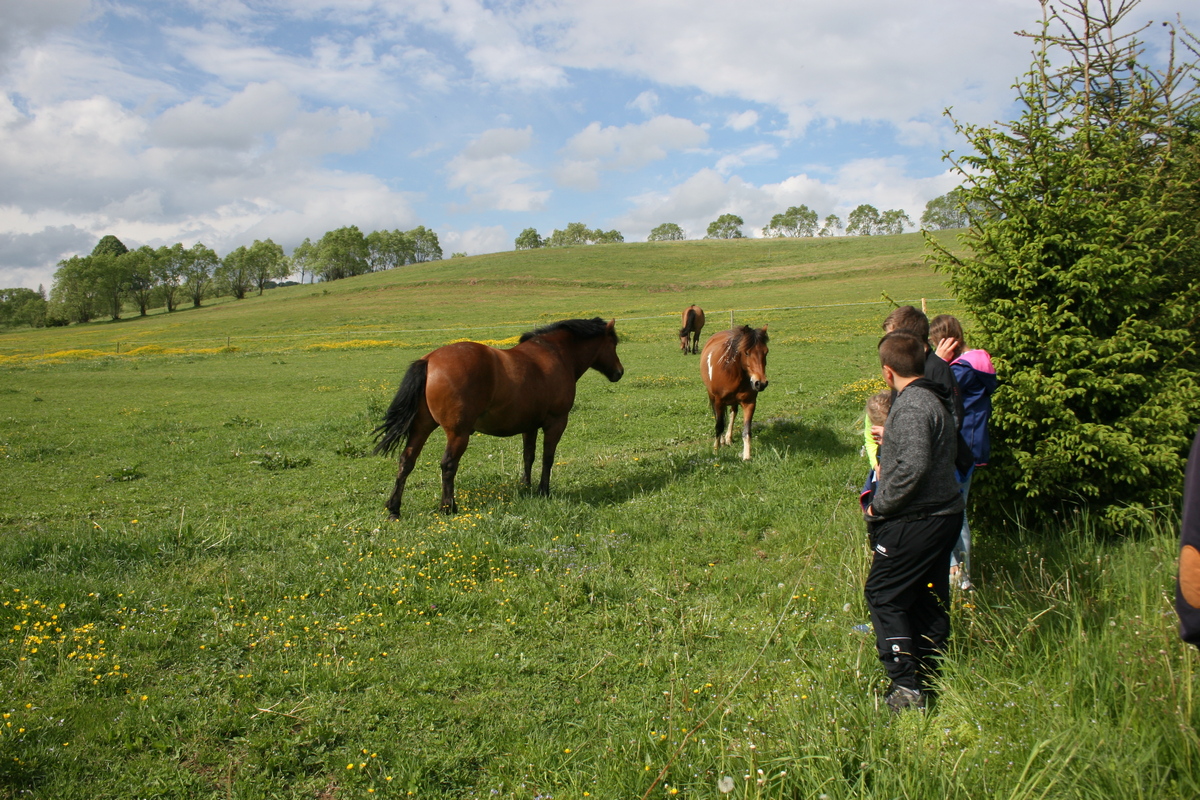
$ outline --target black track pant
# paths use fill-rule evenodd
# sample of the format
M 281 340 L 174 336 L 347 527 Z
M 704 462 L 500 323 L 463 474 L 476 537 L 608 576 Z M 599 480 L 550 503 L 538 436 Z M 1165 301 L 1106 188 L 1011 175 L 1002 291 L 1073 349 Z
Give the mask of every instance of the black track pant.
M 897 520 L 878 523 L 872 533 L 873 561 L 865 586 L 865 598 L 869 608 L 879 656 L 893 684 L 913 689 L 926 689 L 937 675 L 937 657 L 944 652 L 950 635 L 949 602 L 949 578 L 950 554 L 961 530 L 963 512 L 917 520 Z

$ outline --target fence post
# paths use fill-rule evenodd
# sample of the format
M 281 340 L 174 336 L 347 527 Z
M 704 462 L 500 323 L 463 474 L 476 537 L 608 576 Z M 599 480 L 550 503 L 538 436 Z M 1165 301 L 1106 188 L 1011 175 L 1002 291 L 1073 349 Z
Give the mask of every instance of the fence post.
M 927 309 L 926 298 L 923 297 L 921 300 L 921 304 L 922 312 L 927 315 Z
M 116 343 L 116 353 L 119 354 L 120 352 L 120 343 L 118 340 Z
M 730 329 L 733 330 L 735 326 L 734 317 L 734 310 L 731 309 L 730 314 Z

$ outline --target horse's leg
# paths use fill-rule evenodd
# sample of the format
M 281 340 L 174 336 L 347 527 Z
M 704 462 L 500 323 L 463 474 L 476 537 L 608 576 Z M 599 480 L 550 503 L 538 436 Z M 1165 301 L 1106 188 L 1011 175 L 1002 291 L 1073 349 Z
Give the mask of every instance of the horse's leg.
M 543 428 L 543 449 L 541 478 L 539 483 L 538 494 L 544 496 L 549 496 L 550 476 L 557 445 L 563 434 L 567 425 L 568 418 L 564 416 L 560 418 L 553 418 L 547 421 Z
M 732 443 L 733 429 L 736 421 L 738 405 L 735 403 L 730 406 L 730 412 L 728 425 L 725 429 L 724 440 L 724 445 L 731 445 Z
M 442 482 L 442 492 L 440 509 L 443 513 L 450 514 L 458 513 L 458 508 L 454 498 L 454 483 L 460 459 L 467 448 L 470 438 L 470 429 L 463 433 L 447 430 L 447 445 L 441 462 Z
M 719 399 L 710 396 L 710 402 L 713 411 L 715 422 L 714 445 L 714 453 L 719 449 L 724 431 L 725 419 L 725 410 L 723 405 Z
M 756 406 L 756 401 L 752 400 L 751 401 L 742 403 L 743 413 L 743 453 L 742 457 L 744 461 L 749 461 L 751 457 L 751 426 Z
M 521 485 L 527 487 L 531 485 L 531 478 L 532 466 L 535 458 L 536 444 L 536 440 L 538 431 L 536 428 L 531 431 L 526 432 L 522 434 L 523 444 L 523 472 L 521 481 Z
M 386 504 L 390 520 L 398 520 L 398 514 L 402 499 L 406 482 L 428 438 L 437 425 L 428 414 L 418 414 L 412 425 L 406 444 L 399 457 L 398 473 L 393 492 Z

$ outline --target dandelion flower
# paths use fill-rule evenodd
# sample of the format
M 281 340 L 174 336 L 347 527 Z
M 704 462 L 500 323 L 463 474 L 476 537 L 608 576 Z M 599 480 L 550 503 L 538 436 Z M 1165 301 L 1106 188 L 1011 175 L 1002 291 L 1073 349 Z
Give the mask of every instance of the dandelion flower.
M 727 794 L 733 791 L 735 783 L 733 778 L 729 775 L 724 776 L 718 781 L 717 786 L 718 790 L 723 794 Z

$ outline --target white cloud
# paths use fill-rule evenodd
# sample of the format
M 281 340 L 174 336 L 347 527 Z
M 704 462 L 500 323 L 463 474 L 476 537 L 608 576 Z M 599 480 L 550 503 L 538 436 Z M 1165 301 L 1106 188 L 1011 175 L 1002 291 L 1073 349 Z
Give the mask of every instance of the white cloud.
M 615 0 L 601 5 L 583 0 L 563 0 L 557 3 L 520 5 L 507 17 L 511 25 L 531 39 L 536 34 L 560 66 L 577 69 L 609 69 L 673 87 L 695 87 L 713 96 L 739 98 L 771 106 L 789 115 L 791 134 L 798 134 L 814 119 L 826 117 L 849 122 L 880 120 L 897 123 L 916 118 L 937 120 L 943 108 L 953 104 L 989 120 L 1010 102 L 1010 81 L 1027 63 L 1028 44 L 1009 32 L 1036 22 L 1037 8 L 1014 0 L 974 5 L 969 15 L 956 0 L 934 0 L 916 5 L 874 0 L 837 4 L 772 0 L 741 6 L 733 13 L 727 5 L 669 0 L 646 5 L 638 0 Z
M 455 189 L 464 189 L 470 198 L 471 208 L 509 211 L 530 211 L 542 209 L 550 195 L 550 191 L 536 189 L 524 181 L 538 172 L 531 166 L 516 156 L 532 147 L 533 138 L 531 126 L 523 129 L 499 128 L 486 131 L 470 143 L 446 165 L 449 172 L 448 187 Z
M 597 122 L 591 123 L 582 131 L 571 138 L 563 149 L 564 163 L 555 171 L 556 180 L 562 185 L 585 191 L 597 188 L 599 184 L 598 172 L 602 170 L 633 170 L 667 157 L 669 152 L 697 147 L 707 142 L 708 134 L 704 127 L 688 120 L 668 115 L 659 115 L 644 123 L 603 127 Z
M 358 36 L 348 40 L 315 39 L 293 52 L 256 41 L 242 32 L 211 24 L 201 28 L 175 27 L 164 31 L 175 49 L 188 64 L 214 77 L 224 87 L 242 87 L 256 83 L 279 84 L 296 94 L 338 104 L 353 104 L 376 109 L 402 107 L 407 103 L 407 89 L 413 81 L 433 90 L 444 89 L 450 80 L 450 68 L 423 48 Z
M 452 229 L 439 233 L 439 239 L 446 257 L 455 252 L 466 252 L 469 256 L 514 249 L 513 239 L 502 225 L 476 227 L 461 231 Z
M 149 120 L 102 96 L 19 109 L 8 95 L 0 95 L 0 125 L 6 132 L 5 147 L 0 149 L 0 236 L 33 235 L 45 230 L 70 231 L 73 243 L 116 231 L 127 244 L 202 240 L 219 250 L 267 235 L 288 246 L 339 225 L 356 224 L 362 227 L 411 227 L 416 221 L 409 196 L 395 192 L 376 176 L 328 169 L 319 163 L 329 154 L 353 152 L 369 144 L 379 122 L 368 114 L 348 109 L 301 110 L 299 102 L 279 85 L 254 85 L 218 106 L 195 100 L 167 109 L 158 119 Z M 29 273 L 16 239 L 0 242 L 0 270 L 20 270 L 24 282 L 47 282 L 61 253 L 46 253 L 41 273 Z
M 779 154 L 777 148 L 770 144 L 758 144 L 742 150 L 734 154 L 727 155 L 719 159 L 715 167 L 716 171 L 722 174 L 728 174 L 740 167 L 750 164 L 760 164 L 775 160 Z
M 649 116 L 654 114 L 659 104 L 659 97 L 655 91 L 651 90 L 647 90 L 640 93 L 634 100 L 629 103 L 627 107 L 641 111 L 645 115 Z
M 39 0 L 35 2 L 26 2 L 22 0 L 4 0 L 0 5 L 0 72 L 2 72 L 11 54 L 19 49 L 37 44 L 57 30 L 67 28 L 79 22 L 88 11 L 90 0 Z
M 727 115 L 726 127 L 730 128 L 736 131 L 743 131 L 754 126 L 758 123 L 759 117 L 758 113 L 753 110 L 748 110 L 743 112 Z
M 4 285 L 9 287 L 22 286 L 34 288 L 41 283 L 49 292 L 52 273 L 57 262 L 73 254 L 89 252 L 99 238 L 73 225 L 53 226 L 46 225 L 39 230 L 16 233 L 0 233 L 0 260 L 7 268 L 8 273 Z M 0 209 L 0 217 L 5 216 L 5 209 Z
M 487 8 L 480 0 L 445 0 L 441 3 L 424 0 L 408 0 L 384 6 L 387 11 L 398 18 L 417 21 L 451 37 L 462 49 L 464 55 L 474 68 L 477 80 L 531 91 L 566 86 L 566 72 L 542 46 L 544 42 L 529 43 L 530 39 L 538 40 L 539 36 L 514 24 L 510 15 L 503 10 Z
M 115 55 L 89 50 L 79 42 L 56 39 L 35 47 L 27 47 L 9 61 L 0 61 L 0 73 L 8 66 L 9 77 L 4 88 L 10 91 L 18 91 L 22 97 L 39 104 L 101 96 L 116 100 L 124 104 L 151 106 L 180 97 L 179 90 L 160 78 L 131 72 Z
M 165 110 L 152 125 L 152 139 L 156 144 L 169 147 L 195 148 L 208 147 L 239 151 L 249 150 L 260 142 L 262 137 L 281 128 L 298 114 L 300 100 L 278 83 L 250 84 L 222 106 L 213 107 L 199 97 Z

